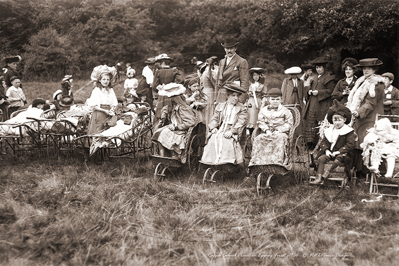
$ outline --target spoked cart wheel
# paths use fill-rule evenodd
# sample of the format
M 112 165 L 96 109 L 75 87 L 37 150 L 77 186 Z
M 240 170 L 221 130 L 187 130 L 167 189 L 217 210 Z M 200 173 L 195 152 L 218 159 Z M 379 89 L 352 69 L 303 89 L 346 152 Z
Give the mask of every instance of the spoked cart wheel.
M 199 135 L 194 135 L 191 140 L 190 142 L 190 146 L 188 148 L 188 152 L 187 156 L 188 156 L 187 160 L 190 173 L 194 173 L 194 172 L 199 170 L 199 162 L 202 155 L 201 153 L 200 155 L 200 140 L 198 136 Z
M 262 187 L 262 178 L 263 172 L 259 173 L 257 177 L 257 181 L 256 188 L 258 196 L 262 195 L 264 191 L 272 191 L 271 187 L 270 186 L 270 182 L 271 178 L 275 175 L 271 174 L 269 175 L 265 185 L 266 186 Z
M 310 174 L 309 170 L 310 160 L 310 152 L 306 147 L 304 139 L 302 135 L 299 135 L 296 140 L 294 146 L 292 150 L 292 159 L 293 165 L 292 167 L 293 173 L 297 183 L 302 183 L 304 179 L 304 178 L 308 178 Z
M 216 183 L 218 179 L 220 179 L 222 176 L 219 170 L 214 171 L 212 168 L 208 168 L 205 172 L 203 179 L 203 184 L 205 184 L 207 182 L 212 183 Z
M 167 168 L 166 166 L 161 163 L 158 163 L 158 164 L 155 169 L 154 174 L 154 181 L 156 182 L 163 181 L 165 177 L 165 172 Z

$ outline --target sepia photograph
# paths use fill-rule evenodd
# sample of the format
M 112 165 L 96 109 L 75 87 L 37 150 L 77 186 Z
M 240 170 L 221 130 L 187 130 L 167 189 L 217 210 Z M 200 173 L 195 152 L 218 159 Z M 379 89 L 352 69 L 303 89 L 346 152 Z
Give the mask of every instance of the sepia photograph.
M 99 265 L 103 266 L 184 265 L 236 266 L 241 265 L 329 265 L 345 266 L 398 265 L 399 251 L 399 0 L 0 0 L 0 265 L 8 266 Z

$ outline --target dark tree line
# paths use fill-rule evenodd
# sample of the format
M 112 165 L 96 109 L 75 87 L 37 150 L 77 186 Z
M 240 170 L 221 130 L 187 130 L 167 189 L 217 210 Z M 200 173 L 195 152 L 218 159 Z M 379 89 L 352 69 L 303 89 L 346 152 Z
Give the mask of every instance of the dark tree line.
M 136 68 L 141 69 L 144 59 L 162 53 L 171 54 L 175 59 L 174 65 L 188 70 L 190 60 L 194 55 L 201 61 L 212 55 L 224 57 L 224 52 L 220 44 L 221 40 L 229 35 L 239 39 L 240 43 L 238 52 L 248 59 L 250 66 L 258 66 L 279 72 L 288 67 L 301 64 L 319 56 L 329 56 L 332 60 L 331 68 L 337 70 L 343 57 L 352 56 L 358 59 L 366 57 L 378 57 L 385 62 L 383 70 L 394 72 L 399 78 L 398 59 L 398 45 L 399 4 L 396 0 L 224 0 L 30 0 L 2 0 L 0 4 L 0 56 L 20 54 L 23 59 L 24 77 L 30 79 L 45 78 L 58 79 L 63 75 L 68 73 L 83 77 L 98 64 L 114 65 L 117 61 L 130 62 Z

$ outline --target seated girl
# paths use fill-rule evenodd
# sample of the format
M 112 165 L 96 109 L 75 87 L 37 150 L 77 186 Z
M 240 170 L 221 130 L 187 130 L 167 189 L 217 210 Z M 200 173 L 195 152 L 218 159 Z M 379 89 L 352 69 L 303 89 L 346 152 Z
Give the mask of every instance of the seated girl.
M 205 123 L 205 108 L 207 104 L 207 101 L 208 97 L 201 91 L 200 84 L 200 79 L 197 74 L 192 75 L 194 76 L 188 75 L 185 80 L 184 83 L 187 89 L 186 93 L 187 92 L 184 96 L 186 97 L 186 103 L 192 107 L 193 109 L 197 110 L 200 116 L 199 118 L 199 122 Z
M 288 157 L 286 149 L 288 142 L 288 135 L 293 125 L 293 117 L 291 111 L 289 110 L 281 104 L 282 100 L 282 92 L 277 88 L 271 88 L 267 94 L 269 105 L 262 108 L 259 113 L 258 118 L 258 125 L 262 133 L 255 138 L 249 166 L 258 165 L 278 165 L 282 166 L 288 170 L 290 170 L 292 166 L 288 161 Z
M 318 159 L 318 165 L 316 177 L 312 184 L 323 184 L 323 179 L 327 179 L 332 172 L 339 166 L 343 164 L 347 171 L 351 168 L 353 153 L 356 146 L 357 135 L 352 127 L 348 126 L 352 117 L 350 109 L 341 104 L 337 99 L 334 99 L 334 103 L 327 112 L 327 119 L 329 123 L 333 125 L 324 129 L 324 136 L 320 145 L 320 153 L 321 155 Z M 330 169 L 325 169 L 325 164 L 329 161 L 334 161 Z
M 238 85 L 234 83 L 228 83 L 222 87 L 227 90 L 227 101 L 219 104 L 215 107 L 215 112 L 208 126 L 209 134 L 207 138 L 208 142 L 204 149 L 203 155 L 201 161 L 204 164 L 211 165 L 234 164 L 243 164 L 243 156 L 241 147 L 238 139 L 247 123 L 247 109 L 242 103 L 238 102 L 239 96 L 246 91 Z
M 362 154 L 364 163 L 368 167 L 371 172 L 378 173 L 379 169 L 382 159 L 386 159 L 387 165 L 387 171 L 385 177 L 392 178 L 395 164 L 395 159 L 399 157 L 399 130 L 393 129 L 390 120 L 387 118 L 385 118 L 380 120 L 376 121 L 374 128 L 369 129 L 368 134 L 364 137 L 364 142 L 360 145 L 363 150 Z
M 169 150 L 172 154 L 172 158 L 182 160 L 185 158 L 179 158 L 185 148 L 186 136 L 187 130 L 198 123 L 198 116 L 195 110 L 186 104 L 183 94 L 186 89 L 182 84 L 170 83 L 163 87 L 163 89 L 159 91 L 159 95 L 168 97 L 168 104 L 162 108 L 161 113 L 160 128 L 155 131 L 152 139 L 158 143 L 159 151 L 159 156 L 166 157 L 165 149 Z

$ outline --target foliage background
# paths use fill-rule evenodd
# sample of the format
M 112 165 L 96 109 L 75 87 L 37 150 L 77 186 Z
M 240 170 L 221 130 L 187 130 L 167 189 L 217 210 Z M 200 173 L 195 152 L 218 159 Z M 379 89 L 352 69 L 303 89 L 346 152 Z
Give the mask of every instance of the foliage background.
M 165 52 L 175 57 L 174 65 L 186 71 L 191 71 L 190 59 L 195 55 L 200 61 L 216 54 L 220 59 L 225 55 L 219 41 L 228 36 L 235 36 L 240 42 L 238 53 L 248 59 L 250 66 L 266 67 L 272 72 L 279 72 L 288 67 L 301 64 L 317 57 L 326 55 L 332 57 L 331 70 L 335 71 L 338 77 L 342 76 L 339 66 L 342 59 L 349 56 L 359 59 L 367 57 L 378 57 L 385 62 L 380 72 L 390 71 L 398 75 L 398 40 L 399 4 L 397 0 L 250 0 L 243 1 L 235 0 L 61 0 L 0 0 L 0 56 L 20 54 L 23 58 L 22 65 L 25 79 L 36 80 L 50 79 L 58 81 L 63 74 L 72 74 L 78 77 L 86 77 L 95 65 L 102 64 L 113 65 L 117 62 L 129 62 L 137 69 L 142 69 L 144 59 Z

